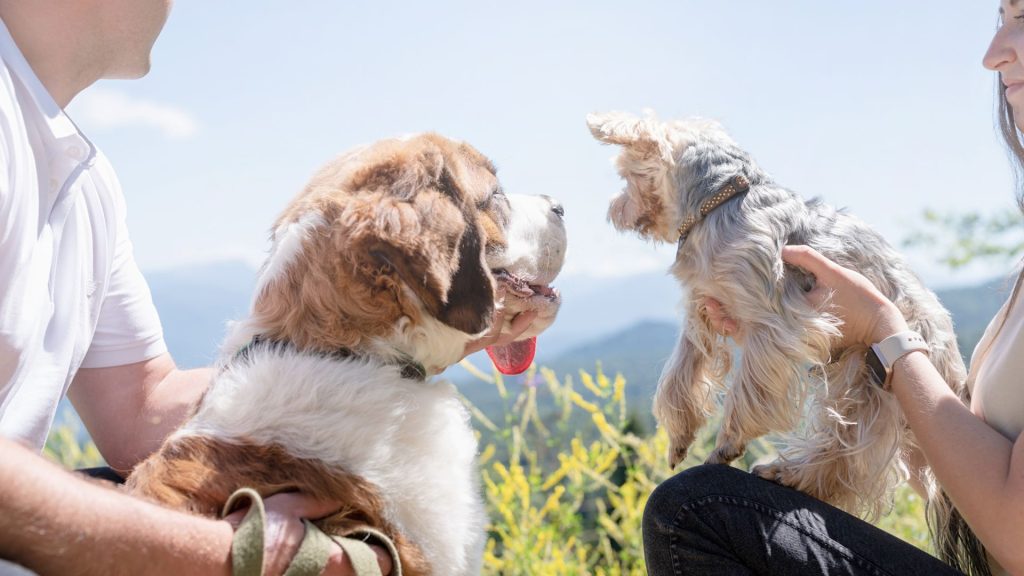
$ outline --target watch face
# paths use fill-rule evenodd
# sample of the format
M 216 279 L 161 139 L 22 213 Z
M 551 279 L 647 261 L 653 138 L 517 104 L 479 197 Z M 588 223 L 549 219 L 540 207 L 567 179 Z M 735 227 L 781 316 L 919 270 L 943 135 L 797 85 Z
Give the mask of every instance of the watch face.
M 880 387 L 884 387 L 887 375 L 885 368 L 875 351 L 871 348 L 868 348 L 865 360 L 867 366 L 871 377 L 876 385 Z

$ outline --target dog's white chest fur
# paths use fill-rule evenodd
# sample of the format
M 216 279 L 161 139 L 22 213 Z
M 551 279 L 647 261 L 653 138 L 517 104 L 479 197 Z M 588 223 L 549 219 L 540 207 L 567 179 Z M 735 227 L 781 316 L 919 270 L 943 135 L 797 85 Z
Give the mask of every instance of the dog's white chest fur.
M 318 460 L 361 476 L 378 487 L 386 503 L 385 516 L 421 550 L 437 574 L 479 574 L 485 534 L 485 518 L 475 471 L 477 443 L 469 422 L 469 416 L 450 383 L 402 379 L 399 368 L 352 358 L 339 359 L 279 350 L 255 349 L 247 361 L 234 362 L 216 376 L 196 415 L 175 436 L 210 436 L 220 439 L 244 439 L 261 444 L 280 443 L 291 455 Z

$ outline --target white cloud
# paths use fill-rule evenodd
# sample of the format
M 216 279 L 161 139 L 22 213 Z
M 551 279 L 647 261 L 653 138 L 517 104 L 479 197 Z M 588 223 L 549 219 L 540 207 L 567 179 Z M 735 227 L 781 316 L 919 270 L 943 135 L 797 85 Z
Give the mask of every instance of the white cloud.
M 188 138 L 198 130 L 198 125 L 194 118 L 186 111 L 167 104 L 136 98 L 119 91 L 103 88 L 92 88 L 82 93 L 69 107 L 69 115 L 87 130 L 107 130 L 125 127 L 141 126 L 156 129 L 166 137 L 175 139 Z

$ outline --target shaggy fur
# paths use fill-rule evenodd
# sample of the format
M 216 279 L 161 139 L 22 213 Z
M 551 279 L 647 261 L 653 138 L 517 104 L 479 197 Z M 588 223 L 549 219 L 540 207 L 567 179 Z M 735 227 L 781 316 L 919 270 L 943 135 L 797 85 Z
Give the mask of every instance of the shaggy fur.
M 599 141 L 622 146 L 616 165 L 627 186 L 611 203 L 608 217 L 618 230 L 628 230 L 655 241 L 680 244 L 671 270 L 685 289 L 686 326 L 662 374 L 654 402 L 654 413 L 670 438 L 670 464 L 680 464 L 711 409 L 717 392 L 724 391 L 724 418 L 708 463 L 729 463 L 742 454 L 750 440 L 772 432 L 789 434 L 777 460 L 754 472 L 856 513 L 875 518 L 891 501 L 892 491 L 908 474 L 904 459 L 915 443 L 894 396 L 871 381 L 865 363 L 866 348 L 857 344 L 839 352 L 831 349 L 840 333 L 837 318 L 810 307 L 805 295 L 815 279 L 783 263 L 780 249 L 789 244 L 807 244 L 839 264 L 860 271 L 901 310 L 909 325 L 928 341 L 931 361 L 951 387 L 965 398 L 965 371 L 948 313 L 882 237 L 859 220 L 816 200 L 806 201 L 776 183 L 715 122 L 697 119 L 670 122 L 612 113 L 588 116 L 589 129 Z M 697 215 L 702 203 L 738 175 L 750 181 L 749 192 L 733 197 L 708 214 L 681 242 L 677 230 L 687 215 Z M 727 341 L 710 327 L 703 304 L 706 296 L 720 300 L 741 328 L 733 337 L 743 354 L 735 368 Z M 935 506 L 945 502 L 926 473 Z
M 321 170 L 287 208 L 274 226 L 273 246 L 261 274 L 249 317 L 234 324 L 223 346 L 214 378 L 194 416 L 128 478 L 131 491 L 166 505 L 214 516 L 234 489 L 249 485 L 265 495 L 291 489 L 346 503 L 346 509 L 318 523 L 329 532 L 343 534 L 368 525 L 395 539 L 405 574 L 480 574 L 486 521 L 474 466 L 477 446 L 467 412 L 451 384 L 410 377 L 409 368 L 423 367 L 431 375 L 462 358 L 466 344 L 488 331 L 495 309 L 538 310 L 540 315 L 524 338 L 537 334 L 553 321 L 561 298 L 549 285 L 562 266 L 566 244 L 561 208 L 549 197 L 513 198 L 503 194 L 490 161 L 470 146 L 431 133 L 383 141 L 347 153 Z M 521 286 L 530 286 L 530 296 L 512 293 Z

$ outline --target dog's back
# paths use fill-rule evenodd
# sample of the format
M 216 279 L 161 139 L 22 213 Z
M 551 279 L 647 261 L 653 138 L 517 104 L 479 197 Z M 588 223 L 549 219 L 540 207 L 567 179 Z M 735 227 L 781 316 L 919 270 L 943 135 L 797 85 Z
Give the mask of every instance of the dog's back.
M 467 412 L 450 384 L 403 378 L 400 368 L 358 359 L 301 353 L 278 347 L 262 346 L 249 351 L 244 360 L 228 364 L 215 378 L 196 415 L 130 477 L 129 486 L 137 493 L 167 505 L 214 517 L 233 490 L 248 485 L 265 495 L 286 490 L 297 490 L 346 505 L 341 514 L 326 519 L 324 528 L 336 534 L 368 524 L 395 539 L 406 574 L 431 574 L 427 567 L 445 567 L 444 574 L 479 574 L 485 530 L 475 471 L 476 444 Z

